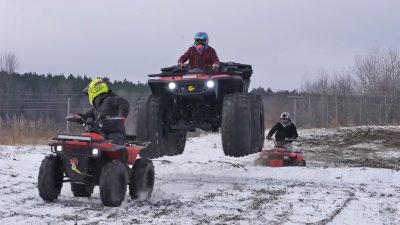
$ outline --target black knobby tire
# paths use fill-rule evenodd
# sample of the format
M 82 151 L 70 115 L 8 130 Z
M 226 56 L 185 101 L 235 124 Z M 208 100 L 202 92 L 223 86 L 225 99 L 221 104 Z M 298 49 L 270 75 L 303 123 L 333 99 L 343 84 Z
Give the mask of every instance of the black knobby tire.
M 250 111 L 250 103 L 248 95 L 240 93 L 235 93 L 231 94 L 225 94 L 222 107 L 221 132 L 224 153 L 228 156 L 239 157 L 249 154 L 250 146 L 251 132 L 250 128 L 251 124 Z
M 39 171 L 38 180 L 38 184 L 39 194 L 42 199 L 46 201 L 51 202 L 57 199 L 61 191 L 63 184 L 63 163 L 60 157 L 54 155 L 50 155 L 45 157 L 42 161 Z
M 249 154 L 259 152 L 262 150 L 264 142 L 264 133 L 265 129 L 264 122 L 264 113 L 262 100 L 260 96 L 254 94 L 250 94 L 249 96 L 250 100 L 251 120 L 251 145 Z
M 185 131 L 177 130 L 173 132 L 169 132 L 166 136 L 166 138 L 164 138 L 167 150 L 166 153 L 167 151 L 166 155 L 171 156 L 182 154 L 184 150 L 186 142 L 187 132 Z
M 141 158 L 136 160 L 132 168 L 132 173 L 130 178 L 129 193 L 132 199 L 145 200 L 149 199 L 153 190 L 154 184 L 155 175 L 154 166 L 151 160 L 145 158 Z
M 92 185 L 79 184 L 75 183 L 71 183 L 71 190 L 74 196 L 77 197 L 90 197 L 93 192 L 94 186 Z
M 139 96 L 136 101 L 135 109 L 134 113 L 133 122 L 135 129 L 135 133 L 138 140 L 143 141 L 148 141 L 149 137 L 147 131 L 148 131 L 147 126 L 148 120 L 147 122 L 147 118 L 148 110 L 147 112 L 148 107 L 148 103 L 149 95 L 145 96 Z
M 172 112 L 173 102 L 169 99 L 161 97 L 163 96 L 150 95 L 148 99 L 147 107 L 147 127 L 144 129 L 147 129 L 147 137 L 150 142 L 149 147 L 141 151 L 140 155 L 145 158 L 154 158 L 161 157 L 165 155 L 171 155 L 169 156 L 177 155 L 182 153 L 184 149 L 186 141 L 186 131 L 175 130 L 175 131 L 170 130 L 167 123 Z
M 100 196 L 102 201 L 105 206 L 120 206 L 124 199 L 126 194 L 127 189 L 128 177 L 128 172 L 127 167 L 122 161 L 118 160 L 114 160 L 106 163 L 103 168 L 100 177 L 100 184 L 99 182 L 100 190 Z

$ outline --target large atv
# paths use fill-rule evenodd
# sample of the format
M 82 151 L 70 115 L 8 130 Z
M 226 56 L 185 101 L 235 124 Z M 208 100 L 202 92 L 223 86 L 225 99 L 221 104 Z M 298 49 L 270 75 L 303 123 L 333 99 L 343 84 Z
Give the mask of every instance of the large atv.
M 126 145 L 116 145 L 104 139 L 104 137 L 96 132 L 96 125 L 89 125 L 79 114 L 66 117 L 68 121 L 80 123 L 84 125 L 86 132 L 81 135 L 67 134 L 58 134 L 50 144 L 52 153 L 44 158 L 41 164 L 38 177 L 38 184 L 39 194 L 42 199 L 46 201 L 51 202 L 57 199 L 59 195 L 64 182 L 70 182 L 72 194 L 76 197 L 90 197 L 96 184 L 100 186 L 100 196 L 102 201 L 105 206 L 120 206 L 125 197 L 127 189 L 127 185 L 129 185 L 129 194 L 132 199 L 147 200 L 151 195 L 154 184 L 154 167 L 151 160 L 144 158 L 137 158 L 139 152 L 146 148 L 146 143 L 140 143 L 133 140 L 127 141 Z M 133 165 L 131 170 L 128 165 Z M 110 118 L 113 119 L 122 119 L 120 118 Z
M 258 152 L 262 149 L 264 138 L 264 118 L 263 105 L 260 96 L 248 93 L 245 83 L 249 81 L 253 68 L 249 65 L 229 62 L 231 63 L 222 63 L 218 71 L 194 69 L 179 69 L 175 66 L 161 69 L 162 73 L 149 75 L 148 83 L 151 89 L 152 95 L 138 98 L 135 111 L 135 118 L 136 134 L 139 139 L 150 141 L 151 145 L 140 153 L 143 157 L 154 158 L 169 155 L 180 155 L 184 150 L 187 132 L 193 131 L 197 128 L 207 131 L 217 132 L 221 127 L 223 149 L 226 156 L 239 157 Z

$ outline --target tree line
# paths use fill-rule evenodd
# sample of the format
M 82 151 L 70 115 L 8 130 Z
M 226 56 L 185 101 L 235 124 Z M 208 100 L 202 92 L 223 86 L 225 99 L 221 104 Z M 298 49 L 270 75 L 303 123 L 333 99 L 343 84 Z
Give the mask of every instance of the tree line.
M 287 111 L 291 113 L 293 119 L 299 127 L 331 127 L 365 125 L 381 125 L 398 124 L 400 120 L 400 62 L 400 53 L 394 49 L 383 50 L 372 47 L 366 55 L 355 57 L 348 70 L 340 72 L 330 72 L 324 69 L 316 72 L 316 78 L 305 80 L 301 85 L 299 90 L 285 90 L 273 92 L 271 88 L 264 89 L 264 87 L 254 88 L 251 92 L 262 96 L 267 127 L 278 121 L 280 112 Z M 68 109 L 72 112 L 83 111 L 90 108 L 87 98 L 81 92 L 92 79 L 86 76 L 62 75 L 26 73 L 21 74 L 14 72 L 17 65 L 17 57 L 13 54 L 4 54 L 0 63 L 0 117 L 22 115 L 26 118 L 34 120 L 46 118 L 54 119 L 57 123 L 61 123 L 66 114 Z M 104 79 L 114 91 L 131 101 L 132 112 L 136 101 L 136 96 L 149 94 L 150 90 L 147 84 L 141 83 L 133 83 L 127 80 L 119 81 L 111 81 L 106 76 Z
M 312 127 L 346 126 L 363 125 L 397 125 L 400 121 L 400 55 L 399 51 L 392 49 L 382 50 L 378 48 L 372 48 L 366 55 L 354 57 L 354 62 L 350 65 L 348 70 L 341 72 L 323 70 L 317 71 L 317 77 L 313 80 L 307 80 L 303 82 L 298 100 L 299 102 L 298 114 L 303 124 L 307 124 Z
M 0 117 L 17 115 L 18 116 L 23 115 L 25 118 L 34 120 L 48 117 L 58 121 L 63 121 L 68 109 L 72 112 L 84 111 L 90 108 L 87 98 L 82 91 L 90 82 L 92 79 L 86 76 L 60 75 L 55 75 L 49 74 L 45 75 L 41 75 L 34 73 L 12 73 L 2 70 L 0 73 Z M 125 97 L 129 98 L 136 95 L 149 93 L 149 88 L 147 84 L 139 83 L 134 83 L 125 79 L 122 81 L 111 81 L 106 77 L 101 78 L 108 84 L 112 90 Z

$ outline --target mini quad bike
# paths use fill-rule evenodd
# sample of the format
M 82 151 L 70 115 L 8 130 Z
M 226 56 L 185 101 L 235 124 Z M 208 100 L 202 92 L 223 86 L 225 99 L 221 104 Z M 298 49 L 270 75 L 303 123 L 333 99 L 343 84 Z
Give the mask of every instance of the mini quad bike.
M 266 166 L 273 167 L 296 166 L 306 166 L 306 162 L 305 159 L 304 154 L 299 151 L 294 151 L 290 150 L 283 146 L 276 146 L 275 144 L 275 147 L 269 150 L 263 150 L 259 153 L 258 157 L 255 162 L 256 165 Z M 298 141 L 295 139 L 287 139 L 284 141 Z M 274 143 L 276 143 L 275 141 L 274 139 Z
M 139 140 L 148 140 L 152 143 L 142 154 L 149 158 L 155 158 L 167 155 L 178 155 L 183 153 L 185 146 L 187 132 L 191 132 L 197 129 L 214 132 L 221 131 L 223 149 L 225 156 L 240 157 L 261 151 L 264 139 L 264 117 L 263 104 L 260 96 L 248 93 L 247 88 L 253 71 L 251 65 L 229 62 L 220 64 L 219 71 L 213 71 L 207 68 L 203 69 L 179 69 L 175 66 L 161 69 L 162 73 L 149 75 L 148 85 L 151 89 L 151 95 L 139 98 L 136 105 L 134 126 L 136 127 L 136 134 Z
M 121 145 L 113 144 L 109 141 L 105 140 L 103 136 L 96 132 L 101 124 L 93 125 L 87 124 L 85 120 L 79 115 L 71 115 L 66 118 L 67 121 L 79 123 L 84 126 L 85 131 L 82 135 L 62 134 L 57 135 L 50 144 L 52 154 L 45 157 L 41 164 L 38 177 L 38 184 L 39 194 L 42 199 L 46 201 L 51 202 L 57 199 L 59 195 L 64 182 L 70 182 L 72 194 L 76 197 L 90 197 L 93 191 L 95 185 L 99 185 L 101 201 L 106 206 L 120 206 L 125 197 L 127 189 L 127 185 L 129 185 L 129 194 L 132 199 L 145 200 L 150 198 L 153 189 L 155 172 L 153 164 L 151 160 L 144 158 L 138 158 L 139 152 L 147 147 L 147 143 L 140 143 L 135 141 L 133 137 L 129 137 L 125 145 Z M 119 120 L 122 118 L 108 118 L 108 120 Z M 128 166 L 132 164 L 132 169 Z

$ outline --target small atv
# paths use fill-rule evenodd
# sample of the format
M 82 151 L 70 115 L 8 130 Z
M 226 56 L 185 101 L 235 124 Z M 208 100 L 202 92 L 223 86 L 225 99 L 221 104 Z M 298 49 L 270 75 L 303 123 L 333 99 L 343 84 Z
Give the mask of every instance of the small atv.
M 221 127 L 223 149 L 226 156 L 240 157 L 261 151 L 263 146 L 264 136 L 264 114 L 262 101 L 260 96 L 248 93 L 246 87 L 245 82 L 249 83 L 253 71 L 251 65 L 230 62 L 221 64 L 218 71 L 203 69 L 179 69 L 175 66 L 161 69 L 162 73 L 149 75 L 148 85 L 150 86 L 152 94 L 138 99 L 136 104 L 134 125 L 138 139 L 151 141 L 150 146 L 141 153 L 148 158 L 154 158 L 166 155 L 178 155 L 183 153 L 185 146 L 187 132 L 192 132 L 197 128 L 207 131 L 218 132 Z
M 127 185 L 129 185 L 129 194 L 132 199 L 145 200 L 150 198 L 153 189 L 155 172 L 153 164 L 151 160 L 144 158 L 138 158 L 139 152 L 146 148 L 148 143 L 142 143 L 135 141 L 132 137 L 127 141 L 126 145 L 121 145 L 113 144 L 109 141 L 105 140 L 103 136 L 96 132 L 101 124 L 93 125 L 89 124 L 79 115 L 71 115 L 67 117 L 67 121 L 83 124 L 85 131 L 82 135 L 68 134 L 58 134 L 50 144 L 52 154 L 45 157 L 41 164 L 38 177 L 38 184 L 39 194 L 42 199 L 46 201 L 51 202 L 57 199 L 59 195 L 64 182 L 70 182 L 72 194 L 76 197 L 90 197 L 93 191 L 95 185 L 99 185 L 101 201 L 106 206 L 120 206 L 125 197 L 127 189 Z M 111 120 L 122 118 L 109 118 Z M 131 170 L 128 165 L 133 165 Z
M 255 162 L 255 165 L 267 166 L 272 167 L 298 166 L 306 166 L 306 163 L 305 158 L 303 153 L 299 151 L 293 151 L 283 146 L 276 146 L 276 143 L 275 146 L 275 147 L 269 150 L 264 150 L 259 153 L 258 157 Z M 296 141 L 298 140 L 292 139 L 287 139 L 284 141 Z

